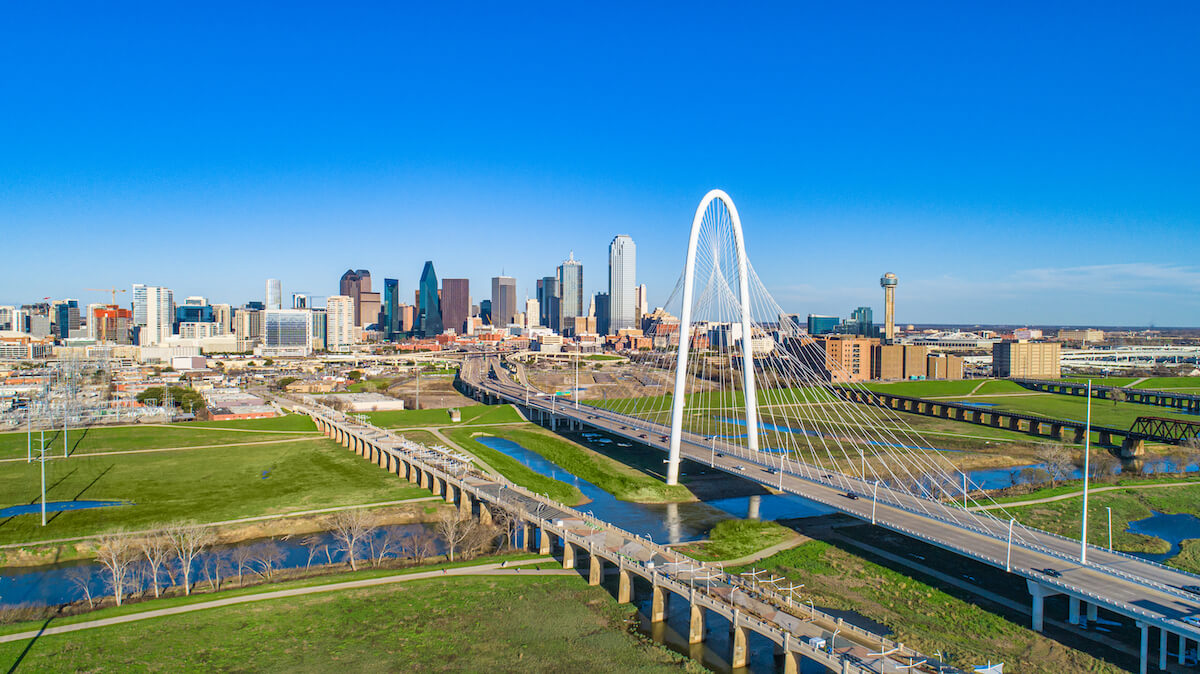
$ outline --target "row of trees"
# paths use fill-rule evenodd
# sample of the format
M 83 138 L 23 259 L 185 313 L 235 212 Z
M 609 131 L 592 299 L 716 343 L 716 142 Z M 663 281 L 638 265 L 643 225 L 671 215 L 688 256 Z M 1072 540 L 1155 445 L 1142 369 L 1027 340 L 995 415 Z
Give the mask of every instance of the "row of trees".
M 96 543 L 96 557 L 104 572 L 106 594 L 119 606 L 134 594 L 158 597 L 169 587 L 179 586 L 187 596 L 202 582 L 213 592 L 235 575 L 240 585 L 248 574 L 271 583 L 287 558 L 285 548 L 274 540 L 213 550 L 216 539 L 211 529 L 194 523 L 182 523 L 149 533 L 131 534 L 119 531 L 101 536 Z M 359 508 L 337 512 L 323 521 L 328 534 L 316 533 L 304 536 L 300 541 L 307 553 L 305 571 L 313 565 L 343 563 L 356 571 L 364 565 L 381 566 L 388 558 L 403 558 L 419 565 L 441 553 L 451 560 L 473 557 L 515 540 L 516 518 L 500 514 L 492 525 L 461 516 L 454 510 L 443 511 L 432 528 L 426 527 L 405 533 L 381 524 L 375 515 Z M 78 567 L 69 578 L 92 607 L 96 600 L 89 567 Z

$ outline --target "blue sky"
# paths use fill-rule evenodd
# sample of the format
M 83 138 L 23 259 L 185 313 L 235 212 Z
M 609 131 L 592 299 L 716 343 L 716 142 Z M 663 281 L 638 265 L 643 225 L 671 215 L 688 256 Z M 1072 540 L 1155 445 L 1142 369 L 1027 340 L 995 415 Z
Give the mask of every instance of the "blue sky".
M 846 314 L 859 303 L 881 308 L 880 273 L 899 274 L 898 317 L 904 322 L 1200 325 L 1200 132 L 1200 57 L 1195 40 L 1200 4 L 1160 2 L 969 5 L 924 3 L 657 5 L 600 3 L 359 5 L 215 3 L 9 5 L 0 33 L 0 304 L 47 297 L 105 298 L 82 288 L 146 282 L 237 304 L 262 297 L 265 277 L 282 278 L 284 291 L 332 295 L 345 268 L 368 268 L 376 280 L 395 276 L 411 294 L 425 259 L 433 259 L 440 277 L 470 277 L 476 301 L 502 271 L 517 277 L 522 295 L 574 249 L 591 292 L 606 284 L 607 243 L 619 232 L 633 235 L 652 302 L 664 302 L 680 271 L 694 205 L 712 186 L 728 190 L 741 211 L 751 261 L 778 301 L 792 312 Z

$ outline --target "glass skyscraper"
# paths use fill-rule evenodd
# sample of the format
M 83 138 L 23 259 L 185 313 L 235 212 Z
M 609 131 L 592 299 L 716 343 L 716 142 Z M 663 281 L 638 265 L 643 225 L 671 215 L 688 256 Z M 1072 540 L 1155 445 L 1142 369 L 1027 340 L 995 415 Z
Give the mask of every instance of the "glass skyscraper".
M 426 261 L 420 278 L 419 287 L 420 304 L 418 308 L 420 332 L 424 337 L 432 337 L 443 333 L 443 327 L 440 300 L 438 292 L 438 282 L 432 261 Z
M 399 307 L 400 303 L 398 283 L 397 279 L 384 278 L 384 285 L 383 311 L 384 319 L 383 330 L 388 341 L 395 341 L 399 336 L 401 332 Z
M 570 324 L 573 317 L 584 316 L 586 312 L 583 296 L 583 267 L 581 262 L 574 259 L 572 251 L 568 259 L 558 267 L 557 274 L 559 297 L 559 329 L 563 328 Z
M 516 311 L 516 282 L 515 278 L 504 276 L 492 277 L 492 294 L 491 301 L 493 325 L 504 327 L 514 322 Z
M 465 334 L 466 321 L 470 318 L 470 292 L 468 279 L 460 279 L 444 278 L 442 282 L 442 291 L 441 304 L 443 324 L 443 329 L 454 329 L 458 335 Z
M 610 245 L 609 274 L 609 319 L 607 328 L 597 328 L 600 334 L 615 333 L 619 330 L 637 328 L 636 307 L 636 247 L 632 238 L 626 235 L 617 235 Z

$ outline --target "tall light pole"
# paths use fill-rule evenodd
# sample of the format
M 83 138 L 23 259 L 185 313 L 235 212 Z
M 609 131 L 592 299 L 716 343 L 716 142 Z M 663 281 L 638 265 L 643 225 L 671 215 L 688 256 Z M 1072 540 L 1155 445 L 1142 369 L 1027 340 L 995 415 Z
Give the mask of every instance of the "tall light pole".
M 41 485 L 41 518 L 43 527 L 47 525 L 46 510 L 46 485 L 45 470 L 46 450 L 44 437 L 42 438 L 40 451 Z
M 1083 500 L 1081 520 L 1080 563 L 1086 565 L 1087 539 L 1087 521 L 1089 489 L 1090 445 L 1091 394 L 1091 379 L 1087 383 L 1087 407 L 1084 438 L 1085 436 L 1084 462 L 1083 479 L 1084 479 Z
M 871 522 L 873 526 L 876 522 L 876 516 L 877 494 L 879 484 L 879 480 L 874 481 L 873 496 L 872 505 Z
M 1013 518 L 1010 518 L 1008 529 L 1008 538 L 1006 554 L 1006 572 L 1011 572 L 1011 553 L 1012 537 L 1013 525 L 1015 521 Z
M 1106 507 L 1108 522 L 1108 548 L 1111 553 L 1112 550 L 1112 528 L 1111 511 L 1111 507 Z

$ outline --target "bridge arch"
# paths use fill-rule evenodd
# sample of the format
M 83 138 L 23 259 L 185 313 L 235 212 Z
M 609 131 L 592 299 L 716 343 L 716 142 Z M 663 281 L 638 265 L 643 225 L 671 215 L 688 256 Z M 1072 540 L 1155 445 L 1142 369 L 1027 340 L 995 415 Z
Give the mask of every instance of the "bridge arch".
M 678 484 L 681 437 L 690 344 L 695 264 L 699 234 L 709 208 L 714 201 L 720 201 L 728 211 L 735 239 L 741 325 L 742 331 L 743 387 L 749 450 L 758 451 L 758 426 L 750 311 L 748 266 L 740 218 L 732 199 L 723 190 L 713 189 L 704 196 L 696 210 L 691 229 L 685 265 L 683 293 L 679 332 L 679 342 L 672 404 L 667 483 L 671 485 Z

